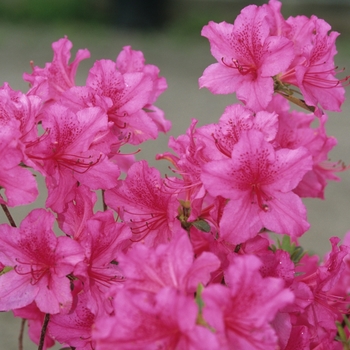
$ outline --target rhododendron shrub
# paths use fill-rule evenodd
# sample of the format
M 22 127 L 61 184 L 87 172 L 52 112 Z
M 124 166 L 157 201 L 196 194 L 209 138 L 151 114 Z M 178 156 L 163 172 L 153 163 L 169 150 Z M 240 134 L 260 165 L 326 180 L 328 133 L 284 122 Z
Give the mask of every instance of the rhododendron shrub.
M 348 234 L 342 244 L 337 236 L 330 238 L 330 251 L 323 260 L 302 250 L 297 240 L 310 228 L 302 197 L 323 198 L 328 180 L 339 180 L 336 173 L 348 167 L 329 161 L 328 153 L 338 142 L 327 134 L 327 110 L 339 111 L 344 98 L 344 84 L 350 77 L 337 78 L 334 62 L 336 34 L 322 18 L 300 16 L 283 19 L 280 1 L 271 0 L 263 6 L 251 5 L 242 10 L 233 24 L 208 22 L 201 34 L 209 39 L 211 51 L 217 62 L 205 69 L 198 84 L 216 94 L 236 93 L 240 103 L 227 106 L 221 116 L 214 116 L 211 124 L 198 127 L 198 120 L 192 119 L 186 134 L 169 138 L 169 149 L 155 156 L 158 160 L 169 161 L 172 172 L 164 177 L 158 170 L 122 151 L 125 144 L 139 145 L 170 130 L 171 124 L 155 104 L 158 97 L 168 87 L 157 66 L 146 64 L 143 53 L 125 46 L 115 60 L 102 59 L 95 62 L 89 72 L 84 86 L 75 85 L 75 76 L 80 60 L 90 57 L 87 50 L 79 50 L 74 61 L 70 63 L 72 43 L 65 37 L 52 44 L 54 58 L 43 68 L 32 66 L 33 71 L 22 76 L 31 86 L 26 93 L 14 91 L 7 82 L 0 89 L 0 152 L 3 166 L 0 170 L 0 203 L 11 224 L 0 224 L 0 311 L 13 311 L 14 315 L 28 321 L 30 339 L 44 350 L 58 342 L 71 349 L 265 349 L 350 349 L 349 295 L 350 289 L 350 240 Z M 8 208 L 32 203 L 39 193 L 34 172 L 45 179 L 48 194 L 44 208 L 32 210 L 18 226 Z M 96 209 L 99 191 L 102 195 L 103 212 Z M 291 101 L 302 108 L 293 111 Z M 60 229 L 54 233 L 55 221 Z

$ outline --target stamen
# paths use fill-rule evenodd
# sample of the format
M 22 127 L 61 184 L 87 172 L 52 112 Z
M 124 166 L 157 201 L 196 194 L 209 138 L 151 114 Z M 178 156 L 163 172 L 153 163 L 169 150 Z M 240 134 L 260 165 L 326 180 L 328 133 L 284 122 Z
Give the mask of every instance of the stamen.
M 228 149 L 224 148 L 224 147 L 214 135 L 213 132 L 211 135 L 213 138 L 214 139 L 216 148 L 223 154 L 228 157 L 230 158 L 231 157 L 231 153 L 226 150 Z
M 90 161 L 89 163 L 85 163 L 84 160 L 87 159 L 87 160 L 92 159 L 91 155 L 87 157 L 80 157 L 76 159 L 68 158 L 64 158 L 68 156 L 74 157 L 74 155 L 66 154 L 58 158 L 56 158 L 57 163 L 62 166 L 80 174 L 83 174 L 87 172 L 90 168 L 98 163 L 102 157 L 102 153 L 101 153 L 96 161 Z M 82 171 L 77 171 L 76 167 L 86 169 Z
M 264 201 L 263 196 L 265 196 L 265 200 L 267 201 L 272 198 L 268 198 L 265 193 L 261 190 L 260 185 L 261 184 L 253 184 L 251 185 L 252 189 L 252 193 L 254 196 L 254 194 L 256 195 L 258 204 L 261 209 L 265 212 L 267 212 L 269 209 L 269 205 L 263 202 Z
M 149 232 L 154 230 L 164 225 L 167 221 L 167 217 L 166 213 L 143 213 L 134 215 L 141 215 L 148 216 L 140 220 L 135 221 L 131 219 L 130 222 L 131 226 L 131 230 L 133 234 L 141 237 L 134 237 L 130 239 L 134 242 L 142 241 L 140 240 L 144 239 L 149 233 Z M 130 214 L 130 211 L 124 211 Z
M 90 277 L 94 278 L 95 282 L 105 287 L 110 287 L 113 283 L 118 282 L 123 282 L 125 281 L 125 277 L 121 275 L 120 276 L 116 275 L 110 276 L 112 275 L 104 274 L 103 271 L 110 268 L 107 266 L 104 267 L 92 267 L 90 270 Z
M 249 73 L 256 73 L 256 69 L 254 67 L 247 65 L 241 65 L 238 60 L 232 58 L 232 64 L 227 64 L 224 60 L 226 59 L 223 57 L 222 56 L 221 60 L 224 65 L 229 68 L 237 69 L 241 75 L 246 75 Z
M 14 269 L 16 273 L 23 276 L 26 275 L 30 274 L 32 276 L 32 280 L 30 282 L 31 285 L 34 285 L 39 282 L 42 277 L 50 270 L 49 266 L 38 264 L 34 264 L 37 266 L 41 266 L 37 269 L 34 269 L 32 263 L 22 262 L 21 262 L 16 259 L 21 265 L 30 265 L 30 271 L 26 271 L 26 272 L 21 271 L 21 266 L 15 265 Z

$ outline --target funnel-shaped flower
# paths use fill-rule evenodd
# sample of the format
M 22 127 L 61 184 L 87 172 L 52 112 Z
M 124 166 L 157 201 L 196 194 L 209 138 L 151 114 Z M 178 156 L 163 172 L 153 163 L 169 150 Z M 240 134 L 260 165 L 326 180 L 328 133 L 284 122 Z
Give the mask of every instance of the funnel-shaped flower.
M 46 63 L 45 68 L 33 67 L 33 71 L 32 74 L 24 73 L 23 79 L 28 82 L 33 86 L 29 92 L 30 95 L 38 95 L 45 101 L 58 100 L 62 93 L 75 85 L 75 77 L 78 66 L 81 60 L 91 57 L 89 51 L 85 49 L 78 50 L 76 57 L 69 65 L 70 55 L 71 57 L 70 51 L 73 45 L 69 40 L 65 37 L 52 44 L 52 48 L 54 52 L 54 56 L 52 62 Z
M 273 95 L 274 85 L 272 77 L 286 70 L 294 57 L 293 45 L 291 40 L 281 36 L 272 36 L 267 18 L 268 12 L 266 8 L 252 5 L 243 9 L 233 25 L 225 22 L 217 23 L 211 22 L 203 28 L 202 35 L 208 38 L 210 42 L 212 55 L 217 59 L 218 63 L 212 64 L 204 71 L 203 75 L 199 80 L 200 87 L 207 87 L 213 94 L 226 94 L 236 92 L 238 99 L 242 101 L 250 108 L 256 111 L 266 107 Z
M 220 160 L 210 162 L 204 166 L 202 177 L 204 185 L 211 195 L 222 196 L 230 200 L 226 206 L 220 224 L 220 234 L 222 238 L 235 244 L 239 244 L 255 236 L 263 227 L 278 233 L 285 233 L 295 237 L 300 236 L 308 229 L 309 225 L 306 220 L 306 210 L 299 197 L 292 192 L 307 171 L 311 169 L 312 161 L 308 151 L 302 147 L 295 150 L 283 149 L 275 151 L 272 145 L 266 141 L 262 133 L 255 130 L 249 130 L 241 135 L 240 139 L 234 148 L 230 159 Z
M 42 123 L 45 133 L 41 138 L 28 149 L 27 155 L 33 162 L 35 168 L 46 176 L 46 182 L 48 189 L 48 197 L 46 206 L 57 212 L 63 212 L 65 204 L 74 198 L 75 193 L 73 189 L 78 183 L 86 185 L 91 189 L 107 189 L 115 186 L 120 172 L 117 165 L 109 161 L 104 153 L 100 151 L 99 143 L 109 131 L 109 127 L 106 114 L 100 109 L 96 107 L 86 108 L 75 113 L 60 105 L 55 104 L 46 109 L 47 117 Z
M 35 209 L 24 219 L 19 228 L 12 228 L 6 224 L 0 225 L 0 261 L 3 265 L 13 268 L 0 276 L 0 310 L 6 311 L 23 307 L 28 305 L 34 301 L 41 312 L 53 314 L 58 313 L 63 309 L 69 311 L 72 301 L 69 279 L 65 276 L 73 272 L 75 265 L 83 260 L 84 256 L 81 246 L 75 241 L 67 237 L 56 237 L 52 229 L 54 218 L 52 214 L 42 209 Z
M 270 277 L 262 278 L 259 270 L 262 265 L 258 258 L 252 255 L 236 256 L 225 273 L 225 280 L 228 287 L 218 284 L 211 285 L 204 289 L 202 295 L 205 305 L 203 311 L 204 318 L 216 331 L 217 336 L 221 338 L 221 349 L 257 350 L 273 350 L 277 348 L 277 337 L 270 323 L 280 309 L 294 300 L 293 293 L 288 289 L 284 287 L 284 282 L 282 279 Z

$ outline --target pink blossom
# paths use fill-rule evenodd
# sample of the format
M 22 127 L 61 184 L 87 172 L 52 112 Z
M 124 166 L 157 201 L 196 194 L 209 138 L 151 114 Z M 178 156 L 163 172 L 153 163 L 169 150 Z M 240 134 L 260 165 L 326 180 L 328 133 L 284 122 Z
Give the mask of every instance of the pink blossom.
M 138 144 L 148 139 L 157 137 L 159 130 L 165 132 L 169 130 L 171 126 L 170 122 L 165 120 L 163 112 L 152 105 L 158 95 L 167 88 L 164 78 L 158 78 L 158 68 L 151 65 L 144 65 L 143 53 L 131 50 L 130 47 L 125 47 L 115 62 L 108 60 L 104 60 L 96 61 L 93 67 L 91 68 L 86 82 L 86 86 L 92 88 L 96 93 L 104 98 L 109 98 L 112 103 L 107 112 L 109 120 L 114 122 L 115 133 L 121 138 L 128 136 L 128 142 L 134 144 Z
M 224 274 L 226 283 L 228 287 L 221 285 L 211 285 L 204 289 L 202 296 L 204 303 L 203 314 L 204 318 L 209 325 L 214 328 L 221 342 L 221 349 L 230 349 L 233 347 L 238 350 L 260 349 L 264 350 L 268 349 L 275 350 L 277 345 L 277 337 L 270 323 L 273 320 L 279 309 L 293 301 L 294 297 L 292 292 L 284 288 L 284 281 L 278 278 L 267 277 L 263 279 L 259 271 L 261 264 L 258 258 L 252 255 L 245 255 L 243 256 L 236 256 Z
M 119 180 L 118 185 L 113 189 L 105 191 L 105 200 L 108 206 L 117 211 L 123 221 L 125 221 L 131 228 L 133 234 L 132 241 L 143 241 L 149 246 L 167 242 L 171 240 L 173 229 L 180 226 L 180 222 L 176 219 L 177 213 L 177 208 L 179 204 L 173 192 L 171 192 L 165 187 L 157 169 L 148 167 L 147 161 L 139 161 L 131 166 L 128 172 L 125 180 Z
M 104 212 L 99 212 L 87 220 L 83 232 L 79 235 L 78 240 L 85 252 L 85 258 L 76 268 L 75 275 L 82 281 L 84 290 L 86 294 L 86 305 L 95 316 L 99 313 L 111 312 L 110 300 L 104 296 L 113 285 L 124 282 L 125 278 L 122 271 L 118 265 L 118 260 L 120 253 L 130 245 L 131 231 L 125 224 L 115 222 L 112 211 L 109 210 Z
M 122 74 L 128 73 L 139 72 L 143 72 L 144 74 L 152 79 L 152 92 L 149 96 L 148 101 L 148 106 L 154 103 L 160 95 L 162 93 L 167 89 L 167 84 L 165 78 L 159 76 L 160 71 L 158 67 L 154 65 L 149 64 L 145 64 L 145 59 L 141 51 L 132 50 L 130 46 L 125 46 L 118 56 L 116 60 L 117 68 Z
M 234 104 L 226 107 L 224 112 L 220 118 L 218 123 L 213 125 L 211 124 L 200 128 L 199 130 L 200 134 L 206 128 L 212 130 L 212 137 L 214 138 L 216 147 L 220 152 L 230 158 L 234 145 L 239 141 L 241 133 L 251 129 L 259 130 L 264 134 L 266 141 L 271 141 L 275 138 L 278 128 L 278 116 L 275 112 L 270 113 L 266 111 L 260 111 L 256 113 L 249 109 L 239 104 Z M 208 142 L 205 147 L 209 147 Z
M 341 275 L 341 278 L 338 279 L 335 284 L 332 288 L 331 293 L 335 295 L 347 294 L 349 297 L 350 293 L 350 253 L 348 253 L 346 257 L 344 259 L 344 269 Z M 343 245 L 348 247 L 349 250 L 350 248 L 350 231 L 348 231 L 345 235 L 343 241 Z
M 2 164 L 0 168 L 0 188 L 4 189 L 4 194 L 0 198 L 0 203 L 12 207 L 31 203 L 38 197 L 38 190 L 36 181 L 32 173 L 27 169 L 23 168 L 20 164 L 23 160 L 24 156 L 18 141 L 20 136 L 20 133 L 18 129 L 18 121 L 12 119 L 5 123 L 7 124 L 1 126 L 0 131 L 0 156 Z M 21 182 L 17 180 L 21 178 Z
M 136 116 L 132 116 L 129 121 L 130 125 L 127 129 L 134 129 L 133 136 L 134 139 L 144 140 L 148 137 L 141 135 L 148 129 L 152 129 L 152 134 L 148 130 L 149 137 L 156 138 L 159 131 L 166 133 L 171 129 L 171 122 L 165 119 L 163 111 L 157 107 L 153 105 L 157 99 L 167 88 L 167 83 L 165 78 L 159 76 L 160 71 L 157 66 L 149 64 L 145 64 L 145 59 L 141 51 L 132 50 L 130 46 L 125 46 L 116 59 L 116 64 L 117 68 L 123 75 L 127 75 L 130 73 L 142 72 L 144 76 L 151 79 L 152 84 L 147 103 L 143 106 L 142 111 L 146 113 L 146 116 L 143 112 L 136 120 Z M 137 134 L 134 132 L 140 129 Z M 142 124 L 142 130 L 140 127 Z
M 329 180 L 333 180 L 337 181 L 340 179 L 334 173 L 345 170 L 345 167 L 338 163 L 329 161 L 329 152 L 334 148 L 337 143 L 336 138 L 327 135 L 326 130 L 326 124 L 328 117 L 324 114 L 316 120 L 319 125 L 314 126 L 316 117 L 315 114 L 307 114 L 295 111 L 289 111 L 289 104 L 279 95 L 275 95 L 272 101 L 268 107 L 268 110 L 272 110 L 278 113 L 278 131 L 274 142 L 277 148 L 283 148 L 296 149 L 302 146 L 308 149 L 312 156 L 313 164 L 312 169 L 308 171 L 295 189 L 293 191 L 301 197 L 317 197 L 323 199 L 326 186 Z
M 22 222 L 19 228 L 12 228 L 6 224 L 0 225 L 0 260 L 4 265 L 13 269 L 0 276 L 0 309 L 6 311 L 23 307 L 28 305 L 34 301 L 40 310 L 45 313 L 55 314 L 64 310 L 69 311 L 72 303 L 69 278 L 65 277 L 72 272 L 77 263 L 83 260 L 82 248 L 78 243 L 67 237 L 56 237 L 52 229 L 54 218 L 52 214 L 42 209 L 35 209 Z
M 217 23 L 211 22 L 203 28 L 202 35 L 208 38 L 210 42 L 212 55 L 217 59 L 218 63 L 210 65 L 199 80 L 200 87 L 206 87 L 213 93 L 218 94 L 237 93 L 237 98 L 242 101 L 250 108 L 256 111 L 265 108 L 271 99 L 274 91 L 274 85 L 272 77 L 286 70 L 294 57 L 293 43 L 285 37 L 271 35 L 267 18 L 268 12 L 266 8 L 250 5 L 243 9 L 232 25 L 225 22 Z
M 266 18 L 269 23 L 270 31 L 270 35 L 288 37 L 289 34 L 291 30 L 292 29 L 290 24 L 285 20 L 281 12 L 282 3 L 280 1 L 276 0 L 269 0 L 268 4 L 264 4 L 263 6 L 266 10 L 268 14 Z
M 163 244 L 158 246 L 154 249 L 148 248 L 143 245 L 135 245 L 126 254 L 119 257 L 120 265 L 125 274 L 126 280 L 125 284 L 126 288 L 146 291 L 156 293 L 161 289 L 165 287 L 171 287 L 176 288 L 190 295 L 194 293 L 199 283 L 206 285 L 210 280 L 211 273 L 220 268 L 220 261 L 213 253 L 204 252 L 198 257 L 194 259 L 193 249 L 185 230 L 179 230 L 173 237 L 172 241 L 168 244 Z
M 333 31 L 328 34 L 331 28 L 329 24 L 323 20 L 311 15 L 310 19 L 304 16 L 299 16 L 295 17 L 290 17 L 286 22 L 292 26 L 292 31 L 289 36 L 294 43 L 296 57 L 291 65 L 288 69 L 277 77 L 281 82 L 291 84 L 299 88 L 307 105 L 318 107 L 318 105 L 327 110 L 340 111 L 340 107 L 344 100 L 345 91 L 341 83 L 335 76 L 337 72 L 334 62 L 334 55 L 337 53 L 335 45 L 335 41 L 339 33 Z M 343 81 L 349 80 L 347 76 Z
M 349 253 L 349 247 L 341 245 L 338 248 L 339 238 L 334 237 L 330 239 L 332 244 L 332 250 L 329 254 L 324 263 L 319 266 L 317 264 L 318 257 L 305 255 L 296 268 L 297 275 L 293 284 L 292 288 L 296 296 L 296 300 L 301 309 L 290 310 L 294 316 L 293 324 L 297 326 L 303 325 L 307 326 L 310 337 L 312 348 L 321 342 L 331 343 L 336 334 L 336 329 L 335 322 L 341 314 L 346 314 L 348 310 L 348 302 L 344 289 L 340 294 L 333 294 L 333 288 L 341 277 L 345 267 L 344 258 Z M 299 302 L 304 298 L 304 306 Z
M 110 132 L 106 116 L 103 111 L 96 107 L 87 108 L 75 113 L 60 105 L 55 104 L 46 109 L 47 116 L 42 124 L 46 132 L 27 152 L 28 156 L 33 162 L 36 169 L 46 176 L 46 184 L 48 188 L 48 198 L 45 205 L 58 212 L 62 212 L 66 203 L 74 199 L 74 188 L 79 183 L 86 185 L 91 189 L 110 188 L 115 186 L 120 172 L 117 165 L 109 161 L 105 154 L 101 153 L 99 142 L 102 137 Z M 101 178 L 101 172 L 105 174 Z
M 309 350 L 310 348 L 310 337 L 307 326 L 295 326 L 293 327 L 292 327 L 290 336 L 287 344 L 284 350 L 294 350 L 298 349 L 303 350 Z
M 80 236 L 84 230 L 87 222 L 93 215 L 93 209 L 97 199 L 96 193 L 91 191 L 87 186 L 81 185 L 73 188 L 74 193 L 75 195 L 73 200 L 66 204 L 64 211 L 57 214 L 57 221 L 60 227 L 65 234 L 70 236 L 78 241 Z
M 144 76 L 143 72 L 129 73 L 128 75 L 124 75 L 120 72 L 117 69 L 116 63 L 110 60 L 101 60 L 95 62 L 93 67 L 90 69 L 86 84 L 86 86 L 90 87 L 95 90 L 98 94 L 111 99 L 113 105 L 108 109 L 108 118 L 121 127 L 123 126 L 121 121 L 118 119 L 132 114 L 140 110 L 147 103 L 149 93 L 152 87 L 151 79 Z
M 307 172 L 302 180 L 294 190 L 295 193 L 303 197 L 317 197 L 323 199 L 325 198 L 325 189 L 329 180 L 338 181 L 341 179 L 335 173 L 346 170 L 345 165 L 340 162 L 333 162 L 329 160 L 329 152 L 339 143 L 335 137 L 327 135 L 325 125 L 328 117 L 325 113 L 319 119 L 320 124 L 316 129 L 311 129 L 313 132 L 313 138 L 310 140 L 304 139 L 302 145 L 310 151 L 313 159 L 313 169 Z
M 5 83 L 0 89 L 0 111 L 1 109 L 0 122 L 1 125 L 6 125 L 16 120 L 19 122 L 18 127 L 20 134 L 19 139 L 21 147 L 23 151 L 26 144 L 36 140 L 38 132 L 37 127 L 36 120 L 41 108 L 41 99 L 37 96 L 31 96 L 24 94 L 20 91 L 13 90 L 8 83 Z
M 91 57 L 87 49 L 78 50 L 76 57 L 73 62 L 69 64 L 70 56 L 70 51 L 72 47 L 72 43 L 65 37 L 52 44 L 52 48 L 54 52 L 53 62 L 49 63 L 46 63 L 45 68 L 34 67 L 32 74 L 24 73 L 23 75 L 23 79 L 29 82 L 32 86 L 29 92 L 30 95 L 36 95 L 41 97 L 45 101 L 57 101 L 62 93 L 75 85 L 75 77 L 78 66 L 81 60 Z
M 202 216 L 207 209 L 204 203 L 206 193 L 201 180 L 202 165 L 213 159 L 220 159 L 224 156 L 218 151 L 214 145 L 214 140 L 207 130 L 196 129 L 197 119 L 192 119 L 191 124 L 184 135 L 181 135 L 176 138 L 170 137 L 168 145 L 175 151 L 177 155 L 167 152 L 157 155 L 157 159 L 164 159 L 170 161 L 174 166 L 173 172 L 179 174 L 181 178 L 174 177 L 170 178 L 168 177 L 166 183 L 167 187 L 171 188 L 177 193 L 179 199 L 188 205 L 189 215 L 187 220 L 192 221 Z M 209 199 L 208 207 L 212 207 L 212 200 Z M 212 125 L 208 125 L 210 130 Z
M 99 107 L 106 113 L 113 105 L 112 101 L 109 97 L 100 95 L 96 90 L 89 86 L 75 86 L 63 92 L 60 99 L 60 103 L 61 103 L 75 113 L 82 109 L 92 107 Z
M 97 348 L 103 350 L 113 350 L 117 348 L 121 350 L 142 349 L 148 350 L 157 349 L 181 349 L 196 350 L 204 347 L 214 350 L 220 348 L 215 334 L 207 328 L 196 324 L 198 309 L 193 296 L 185 296 L 177 290 L 172 288 L 164 288 L 156 294 L 144 292 L 137 292 L 126 289 L 119 290 L 114 300 L 115 314 L 111 317 L 97 319 L 95 327 L 93 331 L 93 339 L 96 340 Z
M 132 50 L 130 46 L 125 46 L 116 59 L 117 69 L 123 74 L 139 72 L 142 72 L 146 77 L 151 78 L 152 84 L 152 88 L 149 95 L 147 104 L 143 107 L 143 111 L 147 113 L 147 118 L 142 116 L 143 123 L 153 124 L 157 131 L 160 131 L 165 133 L 171 129 L 171 121 L 164 119 L 164 111 L 153 105 L 157 99 L 167 88 L 167 83 L 165 78 L 159 76 L 160 71 L 157 66 L 149 64 L 145 64 L 145 59 L 141 51 Z M 133 121 L 129 121 L 137 128 L 137 124 Z M 134 117 L 130 118 L 134 120 Z
M 234 244 L 240 244 L 253 237 L 264 227 L 277 233 L 285 233 L 297 237 L 304 233 L 309 226 L 306 220 L 306 211 L 299 197 L 292 192 L 304 175 L 311 168 L 311 158 L 306 149 L 302 148 L 295 150 L 282 149 L 275 151 L 270 143 L 266 142 L 262 133 L 254 129 L 241 134 L 241 140 L 235 145 L 230 159 L 213 161 L 203 167 L 202 179 L 205 187 L 212 195 L 219 195 L 231 199 L 226 206 L 220 224 L 220 235 L 222 239 L 227 240 Z
M 75 284 L 73 292 L 75 299 L 75 308 L 68 314 L 58 314 L 50 316 L 50 321 L 48 325 L 48 333 L 56 340 L 62 344 L 66 344 L 78 350 L 90 350 L 95 348 L 95 344 L 91 339 L 91 335 L 95 320 L 95 316 L 87 306 L 87 303 L 89 299 L 85 293 Z

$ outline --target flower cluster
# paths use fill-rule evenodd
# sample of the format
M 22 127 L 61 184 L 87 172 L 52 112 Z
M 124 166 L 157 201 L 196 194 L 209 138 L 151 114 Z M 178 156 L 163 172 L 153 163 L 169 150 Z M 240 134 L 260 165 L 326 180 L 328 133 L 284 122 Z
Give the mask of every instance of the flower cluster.
M 80 60 L 90 57 L 88 50 L 79 50 L 73 62 L 69 63 L 72 44 L 66 37 L 52 44 L 54 58 L 42 68 L 36 67 L 22 77 L 31 85 L 27 93 L 15 91 L 6 83 L 0 88 L 0 143 L 3 166 L 0 170 L 0 203 L 11 220 L 11 225 L 0 224 L 0 311 L 12 310 L 15 316 L 29 320 L 29 337 L 43 349 L 51 347 L 56 341 L 77 350 L 106 349 L 262 349 L 266 350 L 339 349 L 349 346 L 350 234 L 342 245 L 337 237 L 330 238 L 331 250 L 323 261 L 303 251 L 297 241 L 310 227 L 301 197 L 323 198 L 328 180 L 338 180 L 336 173 L 346 167 L 328 160 L 328 153 L 336 144 L 336 139 L 327 135 L 325 110 L 339 110 L 344 98 L 343 80 L 337 80 L 334 62 L 336 32 L 331 32 L 328 24 L 315 16 L 282 18 L 280 1 L 270 0 L 267 5 L 245 7 L 233 24 L 211 22 L 203 28 L 202 35 L 209 39 L 212 53 L 218 62 L 208 67 L 199 80 L 199 85 L 215 93 L 235 93 L 242 103 L 227 106 L 218 122 L 198 127 L 195 118 L 185 134 L 169 140 L 170 150 L 157 155 L 157 159 L 170 161 L 173 174 L 164 177 L 144 160 L 136 161 L 133 155 L 119 152 L 125 144 L 137 145 L 170 130 L 170 123 L 154 103 L 167 86 L 157 67 L 146 63 L 142 53 L 125 46 L 115 61 L 99 59 L 91 68 L 84 86 L 75 86 L 75 76 Z M 37 198 L 38 191 L 33 171 L 45 177 L 48 194 L 44 208 L 32 210 L 17 228 L 6 208 L 31 203 Z M 95 211 L 98 189 L 103 192 L 104 211 Z M 308 112 L 290 110 L 289 100 Z M 284 236 L 275 243 L 270 236 L 270 231 Z M 62 235 L 53 233 L 54 222 L 58 223 Z
M 238 98 L 254 111 L 268 108 L 274 93 L 278 93 L 292 101 L 296 101 L 294 86 L 298 89 L 304 98 L 298 103 L 318 115 L 322 114 L 321 108 L 334 111 L 340 111 L 340 107 L 344 100 L 344 90 L 341 83 L 347 81 L 349 77 L 339 80 L 335 77 L 336 69 L 333 59 L 336 52 L 335 41 L 339 33 L 331 31 L 329 24 L 315 16 L 308 18 L 304 16 L 290 17 L 286 21 L 280 13 L 281 3 L 277 0 L 270 0 L 268 4 L 259 7 L 251 5 L 243 9 L 233 24 L 211 22 L 203 28 L 202 35 L 209 39 L 211 46 L 211 52 L 218 62 L 208 67 L 200 79 L 200 87 L 208 87 L 212 93 L 229 93 L 236 92 Z

